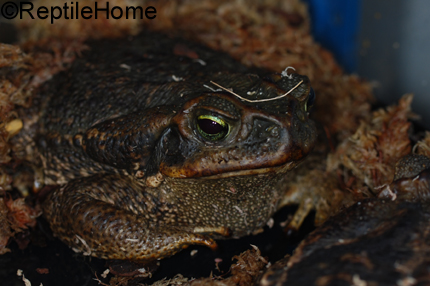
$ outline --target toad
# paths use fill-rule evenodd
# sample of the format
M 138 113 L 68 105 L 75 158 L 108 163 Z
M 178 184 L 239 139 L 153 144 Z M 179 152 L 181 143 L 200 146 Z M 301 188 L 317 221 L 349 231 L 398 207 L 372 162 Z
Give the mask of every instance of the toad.
M 283 193 L 275 186 L 285 174 L 299 163 L 312 149 L 316 140 L 315 124 L 307 117 L 315 96 L 307 77 L 295 73 L 267 74 L 259 70 L 246 68 L 225 55 L 186 41 L 149 33 L 145 33 L 133 38 L 88 42 L 89 49 L 76 59 L 69 69 L 56 75 L 38 90 L 34 103 L 38 110 L 25 124 L 36 122 L 37 129 L 31 134 L 40 164 L 40 183 L 56 186 L 43 203 L 44 213 L 54 234 L 76 251 L 99 258 L 147 261 L 172 255 L 189 245 L 198 244 L 216 248 L 214 239 L 235 238 L 250 234 L 262 228 L 278 208 Z

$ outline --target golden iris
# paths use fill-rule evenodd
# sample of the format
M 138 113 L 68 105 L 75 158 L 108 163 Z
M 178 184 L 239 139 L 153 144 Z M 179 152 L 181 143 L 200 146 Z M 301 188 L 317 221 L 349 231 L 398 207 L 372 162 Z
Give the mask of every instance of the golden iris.
M 220 140 L 224 138 L 229 134 L 230 128 L 228 123 L 222 119 L 218 117 L 211 115 L 200 115 L 197 119 L 197 129 L 200 134 L 206 139 L 213 141 Z

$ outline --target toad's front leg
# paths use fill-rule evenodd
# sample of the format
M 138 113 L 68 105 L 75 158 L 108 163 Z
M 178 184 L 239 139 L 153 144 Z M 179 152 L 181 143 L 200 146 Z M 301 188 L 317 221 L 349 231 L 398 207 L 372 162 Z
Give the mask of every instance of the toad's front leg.
M 77 179 L 51 193 L 44 203 L 44 213 L 55 235 L 74 249 L 87 255 L 108 259 L 126 259 L 147 261 L 172 255 L 189 245 L 198 244 L 216 248 L 216 244 L 213 240 L 202 234 L 196 233 L 195 226 L 188 225 L 179 219 L 176 208 L 155 195 L 145 191 L 145 187 L 133 179 L 116 175 L 98 175 L 90 177 Z

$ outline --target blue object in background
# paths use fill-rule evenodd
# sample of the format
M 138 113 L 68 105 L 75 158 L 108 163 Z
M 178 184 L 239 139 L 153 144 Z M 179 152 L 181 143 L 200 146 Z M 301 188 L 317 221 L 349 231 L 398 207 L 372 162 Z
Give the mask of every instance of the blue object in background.
M 336 59 L 347 72 L 355 72 L 357 68 L 358 42 L 358 38 L 360 26 L 361 4 L 361 0 L 307 0 L 308 5 L 311 18 L 312 32 L 316 41 L 326 48 L 334 53 Z
M 415 95 L 412 105 L 413 111 L 419 114 L 422 119 L 420 123 L 430 130 L 430 98 L 429 94 L 430 86 L 430 0 L 305 0 L 308 4 L 311 18 L 312 32 L 317 42 L 332 52 L 337 60 L 346 72 L 358 73 L 361 77 L 373 83 L 375 97 L 382 103 L 387 105 L 395 103 L 404 93 L 414 93 Z

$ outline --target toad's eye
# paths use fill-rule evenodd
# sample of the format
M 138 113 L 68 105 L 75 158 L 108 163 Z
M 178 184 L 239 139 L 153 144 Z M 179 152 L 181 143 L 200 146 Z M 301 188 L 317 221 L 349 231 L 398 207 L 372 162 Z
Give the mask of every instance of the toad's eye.
M 197 119 L 197 129 L 200 134 L 206 139 L 213 141 L 219 140 L 225 138 L 228 134 L 230 130 L 229 124 L 222 119 L 218 117 L 210 115 L 200 115 Z

